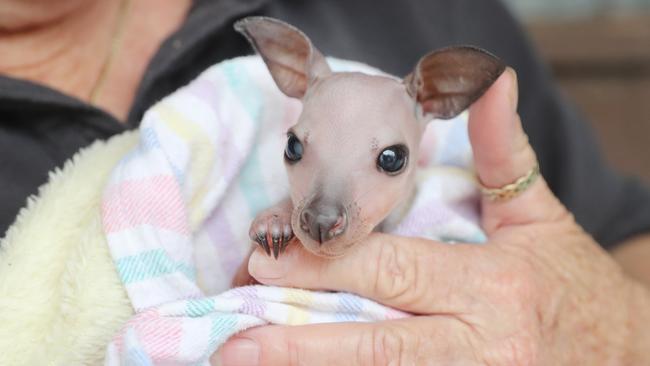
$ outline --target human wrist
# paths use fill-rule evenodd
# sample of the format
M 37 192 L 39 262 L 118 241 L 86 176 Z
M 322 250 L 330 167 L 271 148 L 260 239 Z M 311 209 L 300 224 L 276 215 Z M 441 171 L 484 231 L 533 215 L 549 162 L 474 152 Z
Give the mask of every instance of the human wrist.
M 640 283 L 633 279 L 629 279 L 629 303 L 627 317 L 627 336 L 623 346 L 625 351 L 622 364 L 636 365 L 645 364 L 650 364 L 650 353 L 647 351 L 650 350 L 650 319 L 650 290 Z

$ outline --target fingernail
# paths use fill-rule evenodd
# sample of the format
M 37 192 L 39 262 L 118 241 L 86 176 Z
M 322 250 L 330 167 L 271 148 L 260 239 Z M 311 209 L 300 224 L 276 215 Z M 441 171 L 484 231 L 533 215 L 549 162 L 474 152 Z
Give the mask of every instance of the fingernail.
M 506 72 L 508 72 L 511 76 L 511 81 L 512 83 L 509 91 L 509 95 L 508 95 L 511 108 L 515 111 L 516 111 L 518 102 L 518 77 L 516 72 L 513 68 L 509 67 L 507 67 Z
M 246 338 L 234 338 L 224 344 L 219 351 L 218 363 L 222 366 L 255 366 L 259 365 L 259 345 L 253 340 Z
M 270 280 L 284 278 L 288 272 L 289 263 L 288 258 L 292 254 L 285 251 L 277 260 L 263 254 L 259 251 L 255 251 L 250 257 L 248 267 L 249 273 L 258 280 Z

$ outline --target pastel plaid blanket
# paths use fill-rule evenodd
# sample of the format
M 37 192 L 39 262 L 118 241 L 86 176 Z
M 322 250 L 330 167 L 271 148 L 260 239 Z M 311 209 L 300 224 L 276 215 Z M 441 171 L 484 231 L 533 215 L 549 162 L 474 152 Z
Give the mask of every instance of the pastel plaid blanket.
M 207 70 L 194 81 L 158 103 L 146 113 L 140 128 L 140 142 L 115 168 L 105 189 L 102 206 L 102 224 L 116 268 L 136 312 L 108 346 L 105 365 L 204 365 L 212 353 L 231 336 L 247 328 L 267 324 L 301 324 L 346 321 L 377 321 L 409 315 L 348 293 L 330 293 L 264 286 L 253 286 L 229 289 L 231 278 L 249 250 L 248 228 L 255 214 L 288 195 L 288 185 L 282 161 L 286 129 L 296 121 L 301 109 L 300 102 L 286 97 L 278 91 L 260 57 L 249 56 L 223 62 Z M 396 234 L 427 237 L 450 242 L 457 241 L 482 242 L 485 238 L 478 224 L 477 193 L 471 172 L 471 152 L 467 137 L 466 113 L 455 120 L 431 123 L 425 135 L 419 164 L 422 168 L 415 202 L 396 230 Z M 359 71 L 376 75 L 380 71 L 358 63 L 328 59 L 334 71 Z

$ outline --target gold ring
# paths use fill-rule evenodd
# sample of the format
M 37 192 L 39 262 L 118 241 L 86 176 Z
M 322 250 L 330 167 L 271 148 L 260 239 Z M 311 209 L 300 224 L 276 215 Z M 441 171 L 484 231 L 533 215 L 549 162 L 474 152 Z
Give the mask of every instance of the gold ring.
M 505 201 L 518 196 L 534 183 L 540 175 L 540 170 L 539 165 L 537 162 L 535 166 L 524 175 L 512 183 L 496 188 L 490 188 L 484 187 L 481 183 L 480 187 L 481 193 L 488 199 L 492 201 Z

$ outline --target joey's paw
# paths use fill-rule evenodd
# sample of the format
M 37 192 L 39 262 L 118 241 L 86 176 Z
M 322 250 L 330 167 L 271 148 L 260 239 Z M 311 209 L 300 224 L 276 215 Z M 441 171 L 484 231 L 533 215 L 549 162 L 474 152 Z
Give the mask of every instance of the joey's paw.
M 257 216 L 251 225 L 249 233 L 250 238 L 263 248 L 268 255 L 272 255 L 277 259 L 280 253 L 282 253 L 293 237 L 293 233 L 290 222 L 290 215 L 284 215 L 276 213 L 263 213 Z

